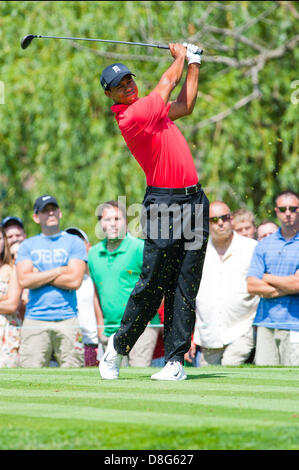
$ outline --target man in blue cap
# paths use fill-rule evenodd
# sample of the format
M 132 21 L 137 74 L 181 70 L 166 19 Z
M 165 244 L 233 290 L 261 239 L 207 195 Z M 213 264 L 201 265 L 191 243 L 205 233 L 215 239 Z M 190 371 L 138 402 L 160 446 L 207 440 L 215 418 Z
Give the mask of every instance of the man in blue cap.
M 86 266 L 87 258 L 84 242 L 79 238 L 60 230 L 60 221 L 62 214 L 55 197 L 48 195 L 43 195 L 36 199 L 34 207 L 33 221 L 41 227 L 41 233 L 25 240 L 19 247 L 16 264 L 18 278 L 21 288 L 29 288 L 29 298 L 26 308 L 25 318 L 21 330 L 21 338 L 20 359 L 22 367 L 31 368 L 47 367 L 53 354 L 61 367 L 80 367 L 84 365 L 83 346 L 79 341 L 81 334 L 78 323 L 76 291 L 81 285 Z
M 8 242 L 9 246 L 11 246 L 15 243 L 17 242 L 21 242 L 26 238 L 26 234 L 24 228 L 23 222 L 19 217 L 15 216 L 7 216 L 2 220 L 1 224 L 4 229 Z

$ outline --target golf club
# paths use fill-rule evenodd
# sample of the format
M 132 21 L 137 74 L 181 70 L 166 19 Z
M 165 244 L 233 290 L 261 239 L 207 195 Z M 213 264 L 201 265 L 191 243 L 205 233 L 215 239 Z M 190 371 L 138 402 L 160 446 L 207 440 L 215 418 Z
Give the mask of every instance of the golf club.
M 34 35 L 30 34 L 28 35 L 27 35 L 22 39 L 21 44 L 22 49 L 26 49 L 31 43 L 34 38 L 58 39 L 74 40 L 91 41 L 97 42 L 116 43 L 121 44 L 136 45 L 150 47 L 154 47 L 164 49 L 169 49 L 169 45 L 151 44 L 136 42 L 129 42 L 113 40 L 95 39 L 89 38 L 67 37 L 50 36 L 38 35 Z M 200 55 L 204 52 L 203 51 L 200 47 L 196 53 Z

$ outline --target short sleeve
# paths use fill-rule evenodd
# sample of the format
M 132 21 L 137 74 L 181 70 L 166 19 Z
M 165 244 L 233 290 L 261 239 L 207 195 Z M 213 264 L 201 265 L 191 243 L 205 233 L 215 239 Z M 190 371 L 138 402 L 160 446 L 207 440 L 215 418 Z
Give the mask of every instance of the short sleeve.
M 29 244 L 29 240 L 26 240 L 22 242 L 19 247 L 17 257 L 15 264 L 17 264 L 20 262 L 27 260 L 32 260 L 31 256 L 31 252 Z
M 77 236 L 73 236 L 74 240 L 72 240 L 72 245 L 70 250 L 69 259 L 79 259 L 84 261 L 87 262 L 87 255 L 85 246 L 83 240 L 81 239 Z
M 248 271 L 247 278 L 252 276 L 257 278 L 262 279 L 264 274 L 265 274 L 265 267 L 264 252 L 260 244 L 257 244 L 253 253 L 251 260 L 250 266 Z

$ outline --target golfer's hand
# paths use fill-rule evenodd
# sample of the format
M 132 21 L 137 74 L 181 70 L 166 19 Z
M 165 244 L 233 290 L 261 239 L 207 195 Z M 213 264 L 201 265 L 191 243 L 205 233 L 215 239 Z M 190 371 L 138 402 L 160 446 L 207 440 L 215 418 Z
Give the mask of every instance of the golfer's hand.
M 183 46 L 186 47 L 186 58 L 188 62 L 188 65 L 192 63 L 196 63 L 200 65 L 201 63 L 201 57 L 199 53 L 200 49 L 198 46 L 188 43 L 183 43 Z
M 175 60 L 176 59 L 179 57 L 183 57 L 185 59 L 187 52 L 187 51 L 186 47 L 181 44 L 177 43 L 169 43 L 169 47 L 171 54 Z

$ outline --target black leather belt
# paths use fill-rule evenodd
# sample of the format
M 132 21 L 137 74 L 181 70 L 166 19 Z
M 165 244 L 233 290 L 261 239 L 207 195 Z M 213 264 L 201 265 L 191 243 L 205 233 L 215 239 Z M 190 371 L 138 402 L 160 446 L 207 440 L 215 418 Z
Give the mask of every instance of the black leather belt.
M 196 183 L 198 184 L 182 188 L 164 188 L 149 186 L 147 188 L 148 191 L 153 193 L 168 194 L 179 194 L 190 195 L 198 192 L 201 188 L 201 183 Z

